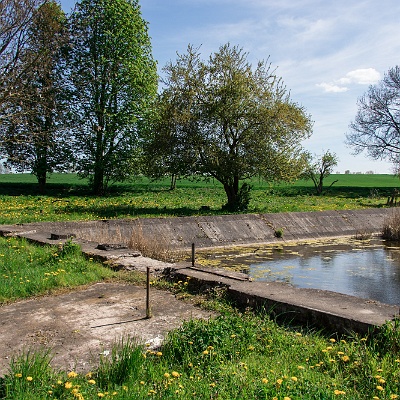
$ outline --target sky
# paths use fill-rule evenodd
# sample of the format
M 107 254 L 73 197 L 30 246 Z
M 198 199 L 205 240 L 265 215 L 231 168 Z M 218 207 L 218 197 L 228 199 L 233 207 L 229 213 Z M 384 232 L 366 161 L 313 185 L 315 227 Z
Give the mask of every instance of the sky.
M 370 85 L 378 83 L 389 69 L 399 64 L 400 46 L 400 1 L 396 0 L 140 0 L 142 17 L 148 23 L 154 58 L 158 63 L 159 75 L 166 63 L 177 60 L 177 54 L 184 54 L 189 44 L 199 48 L 204 60 L 226 43 L 240 46 L 248 55 L 248 59 L 254 66 L 260 60 L 269 60 L 289 90 L 293 101 L 303 106 L 314 122 L 312 136 L 303 142 L 303 147 L 318 157 L 328 150 L 338 155 L 339 162 L 334 172 L 343 173 L 347 170 L 354 172 L 392 173 L 394 167 L 388 162 L 370 160 L 365 154 L 355 155 L 353 149 L 347 146 L 345 142 L 349 127 L 357 112 L 357 100 L 366 93 Z M 72 0 L 61 0 L 62 7 L 68 14 L 76 2 Z

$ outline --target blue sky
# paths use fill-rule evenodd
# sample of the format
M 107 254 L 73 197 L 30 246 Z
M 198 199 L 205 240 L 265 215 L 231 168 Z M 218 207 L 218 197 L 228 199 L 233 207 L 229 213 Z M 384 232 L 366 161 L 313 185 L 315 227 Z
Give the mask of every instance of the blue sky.
M 149 33 L 152 39 L 153 55 L 158 62 L 159 72 L 166 63 L 176 59 L 176 53 L 184 53 L 189 43 L 200 47 L 204 60 L 221 45 L 229 42 L 233 45 L 238 45 L 249 53 L 248 58 L 254 65 L 258 60 L 269 60 L 290 91 L 292 100 L 304 106 L 315 122 L 312 137 L 302 143 L 311 153 L 319 155 L 328 150 L 336 153 L 340 159 L 336 171 L 392 173 L 392 165 L 386 162 L 370 160 L 364 155 L 355 156 L 345 143 L 345 134 L 357 111 L 357 99 L 367 91 L 369 85 L 377 83 L 389 69 L 399 63 L 400 47 L 400 1 L 394 0 L 141 0 L 142 16 L 149 24 Z M 61 4 L 67 13 L 76 3 L 72 0 L 61 0 Z

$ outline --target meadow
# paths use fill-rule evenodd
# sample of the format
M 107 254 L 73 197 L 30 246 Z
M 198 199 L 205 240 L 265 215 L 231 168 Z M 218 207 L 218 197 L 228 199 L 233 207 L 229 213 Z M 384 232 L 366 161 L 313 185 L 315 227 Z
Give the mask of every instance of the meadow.
M 156 287 L 171 290 L 180 298 L 192 301 L 203 307 L 216 311 L 220 315 L 208 321 L 191 321 L 184 323 L 180 329 L 170 332 L 161 348 L 150 350 L 132 338 L 120 338 L 109 356 L 100 357 L 98 369 L 78 374 L 75 370 L 62 371 L 51 368 L 51 349 L 40 352 L 27 351 L 11 360 L 8 373 L 0 379 L 0 399 L 14 400 L 49 399 L 253 399 L 283 400 L 304 399 L 400 399 L 400 320 L 386 324 L 381 330 L 362 336 L 352 333 L 340 337 L 334 332 L 316 331 L 310 327 L 279 324 L 269 316 L 268 310 L 239 310 L 227 301 L 223 289 L 200 295 L 191 294 L 189 281 L 172 283 L 157 279 L 152 283 Z M 169 181 L 152 182 L 142 178 L 128 184 L 114 186 L 105 198 L 90 197 L 85 183 L 69 175 L 56 175 L 51 178 L 47 195 L 38 195 L 32 175 L 0 175 L 1 223 L 108 218 L 212 214 L 220 214 L 225 198 L 222 188 L 214 182 L 180 181 L 176 190 L 169 190 Z M 142 285 L 144 279 L 121 272 L 113 272 L 99 263 L 82 255 L 78 246 L 71 242 L 55 247 L 39 247 L 17 238 L 0 238 L 0 306 L 22 298 L 54 293 L 103 280 L 123 280 Z M 398 185 L 398 180 L 388 175 L 334 175 L 329 178 L 340 180 L 322 196 L 316 196 L 310 182 L 297 182 L 291 185 L 273 185 L 257 180 L 252 181 L 253 195 L 249 212 L 309 211 L 315 210 L 377 207 L 384 207 L 388 197 Z
M 175 190 L 169 190 L 169 179 L 154 182 L 142 177 L 125 184 L 117 184 L 111 187 L 109 193 L 103 197 L 92 196 L 88 190 L 87 182 L 80 180 L 73 174 L 52 174 L 48 182 L 47 192 L 44 196 L 38 193 L 35 177 L 29 174 L 8 174 L 0 176 L 0 224 L 9 224 L 46 221 L 88 220 L 120 218 L 182 216 L 205 214 L 211 215 L 226 213 L 221 208 L 226 201 L 226 196 L 221 184 L 213 180 L 203 181 L 183 179 L 179 181 Z M 335 175 L 328 176 L 325 183 L 326 188 L 322 196 L 317 196 L 311 181 L 298 181 L 291 184 L 272 184 L 255 178 L 250 182 L 252 188 L 248 213 L 265 213 L 307 211 L 317 211 L 337 209 L 359 209 L 369 207 L 384 207 L 387 199 L 399 186 L 399 179 L 391 175 Z M 335 180 L 339 180 L 332 187 L 328 186 Z

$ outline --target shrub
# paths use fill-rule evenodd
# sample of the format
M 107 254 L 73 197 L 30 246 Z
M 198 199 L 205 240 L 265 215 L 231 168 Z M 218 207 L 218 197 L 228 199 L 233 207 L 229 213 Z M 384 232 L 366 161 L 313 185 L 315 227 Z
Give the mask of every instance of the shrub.
M 400 240 L 400 212 L 396 211 L 391 214 L 392 215 L 385 220 L 382 232 L 382 236 L 384 239 L 391 240 Z

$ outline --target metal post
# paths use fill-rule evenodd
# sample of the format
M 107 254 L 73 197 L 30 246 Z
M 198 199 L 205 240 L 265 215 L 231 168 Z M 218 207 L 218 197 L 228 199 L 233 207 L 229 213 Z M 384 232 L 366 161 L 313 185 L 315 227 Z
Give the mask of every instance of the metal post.
M 195 243 L 192 243 L 192 267 L 196 266 L 195 265 Z
M 147 275 L 146 300 L 146 318 L 148 319 L 152 317 L 150 303 L 150 269 L 151 268 L 147 267 Z

